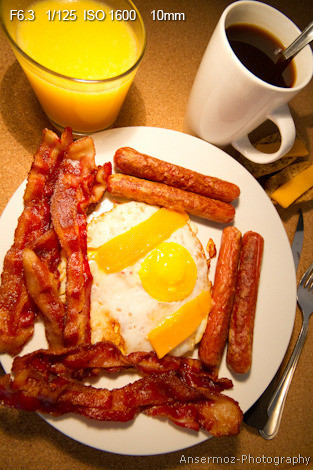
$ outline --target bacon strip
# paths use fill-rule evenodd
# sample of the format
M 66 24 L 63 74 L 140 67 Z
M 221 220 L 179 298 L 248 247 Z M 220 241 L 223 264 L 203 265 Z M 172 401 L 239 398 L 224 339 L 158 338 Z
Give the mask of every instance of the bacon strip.
M 0 400 L 2 404 L 27 411 L 38 411 L 55 415 L 62 415 L 73 412 L 91 419 L 103 421 L 116 421 L 125 422 L 133 419 L 140 411 L 152 415 L 160 415 L 160 409 L 153 407 L 164 406 L 170 406 L 162 410 L 162 415 L 166 414 L 172 421 L 181 426 L 197 430 L 201 427 L 215 435 L 228 435 L 237 434 L 242 420 L 242 413 L 237 403 L 230 398 L 217 393 L 213 394 L 203 389 L 193 387 L 183 382 L 175 372 L 149 375 L 119 389 L 109 390 L 86 386 L 74 380 L 61 375 L 52 374 L 42 363 L 40 367 L 35 368 L 29 364 L 21 369 L 16 361 L 13 366 L 15 374 L 14 380 L 8 374 L 0 380 Z M 189 411 L 192 410 L 192 420 Z M 179 422 L 176 415 L 180 416 Z M 225 417 L 228 423 L 225 425 Z
M 186 383 L 191 386 L 199 388 L 205 388 L 213 393 L 232 388 L 233 385 L 231 380 L 224 378 L 213 380 L 210 374 L 202 368 L 201 361 L 189 358 L 169 356 L 159 359 L 154 352 L 137 352 L 124 356 L 118 348 L 111 342 L 106 341 L 97 343 L 93 345 L 82 345 L 75 347 L 60 349 L 56 351 L 46 350 L 39 350 L 28 354 L 22 357 L 17 357 L 14 362 L 14 371 L 22 370 L 31 367 L 39 369 L 47 369 L 50 373 L 78 378 L 97 375 L 99 369 L 112 373 L 116 373 L 125 370 L 134 369 L 141 373 L 150 375 L 155 374 L 169 373 L 175 371 L 180 378 Z
M 202 392 L 182 384 L 175 376 L 166 374 L 155 376 L 147 376 L 121 388 L 112 390 L 95 388 L 90 386 L 86 386 L 73 380 L 58 376 L 50 376 L 32 368 L 28 368 L 17 373 L 14 379 L 5 378 L 0 380 L 0 399 L 3 404 L 24 409 L 26 404 L 27 411 L 41 411 L 57 415 L 62 415 L 73 411 L 92 419 L 108 421 L 130 421 L 139 412 L 141 407 L 148 406 L 153 404 L 172 403 L 176 400 L 188 402 L 205 398 Z
M 24 195 L 24 209 L 18 220 L 18 224 L 15 232 L 13 245 L 7 253 L 4 260 L 3 271 L 1 276 L 0 297 L 0 352 L 7 352 L 13 355 L 19 352 L 33 334 L 36 309 L 30 298 L 25 285 L 23 274 L 22 257 L 23 249 L 50 229 L 50 199 L 53 191 L 55 180 L 63 154 L 63 147 L 59 138 L 52 131 L 44 129 L 42 140 L 34 156 L 32 166 L 28 176 L 27 186 Z
M 95 153 L 93 141 L 90 137 L 86 137 L 70 144 L 67 148 L 64 159 L 61 166 L 59 175 L 51 202 L 51 215 L 54 229 L 58 237 L 67 260 L 66 313 L 65 311 L 64 342 L 67 346 L 90 342 L 90 328 L 89 324 L 90 310 L 90 295 L 92 278 L 87 257 L 86 211 L 90 203 L 92 188 L 97 170 L 94 159 Z
M 95 178 L 93 186 L 92 191 L 91 197 L 89 203 L 90 205 L 95 204 L 96 204 L 100 201 L 103 196 L 107 186 L 108 177 L 111 175 L 112 171 L 112 166 L 111 162 L 107 162 L 102 166 L 98 166 L 97 172 Z
M 53 229 L 51 229 L 36 240 L 23 252 L 23 265 L 26 283 L 29 294 L 39 309 L 44 321 L 47 339 L 50 348 L 59 348 L 63 346 L 63 335 L 65 311 L 64 306 L 59 297 L 59 278 L 58 265 L 61 259 L 58 239 Z M 106 188 L 106 181 L 112 169 L 111 163 L 107 163 L 98 167 L 91 193 L 90 203 L 96 204 L 102 197 Z M 67 129 L 61 136 L 62 145 L 66 148 L 73 142 Z M 81 151 L 80 141 L 79 144 L 75 144 L 76 150 Z
M 143 411 L 147 416 L 166 417 L 177 425 L 198 431 L 200 428 L 209 431 L 211 435 L 218 437 L 235 435 L 239 433 L 242 414 L 237 402 L 226 396 L 220 394 L 218 395 L 208 395 L 209 399 L 198 403 L 155 405 Z
M 60 299 L 58 290 L 59 284 L 57 280 L 49 269 L 47 264 L 38 257 L 35 252 L 28 248 L 23 251 L 23 263 L 26 285 L 29 293 L 39 309 L 45 324 L 46 336 L 50 347 L 55 348 L 63 347 L 63 332 L 64 310 L 64 306 Z
M 59 283 L 59 275 L 58 266 L 61 260 L 60 250 L 60 246 L 56 235 L 52 227 L 51 229 L 46 232 L 31 243 L 26 247 L 33 251 L 40 259 L 42 261 L 46 263 L 48 267 L 50 272 L 54 275 L 55 280 Z

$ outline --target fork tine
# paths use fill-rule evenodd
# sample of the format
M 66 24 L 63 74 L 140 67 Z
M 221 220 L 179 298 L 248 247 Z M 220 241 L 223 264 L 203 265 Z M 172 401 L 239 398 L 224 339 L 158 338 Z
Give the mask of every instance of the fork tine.
M 313 263 L 312 263 L 305 272 L 302 277 L 300 281 L 300 284 L 305 288 L 310 288 L 312 287 L 313 277 Z
M 305 286 L 307 289 L 311 289 L 313 284 L 313 271 L 308 278 L 306 282 Z

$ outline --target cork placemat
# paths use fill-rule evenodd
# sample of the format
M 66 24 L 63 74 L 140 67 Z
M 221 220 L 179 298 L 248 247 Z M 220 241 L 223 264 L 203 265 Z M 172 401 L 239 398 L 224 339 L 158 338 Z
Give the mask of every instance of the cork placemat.
M 62 470 L 113 469 L 131 468 L 138 469 L 199 469 L 203 468 L 270 469 L 313 468 L 313 416 L 311 402 L 313 383 L 313 328 L 311 328 L 290 388 L 278 436 L 272 441 L 264 441 L 255 429 L 243 424 L 239 436 L 228 438 L 213 438 L 197 446 L 169 454 L 146 457 L 135 457 L 110 454 L 83 445 L 61 434 L 49 425 L 39 415 L 0 407 L 0 469 Z M 168 2 L 164 0 L 136 0 L 136 4 L 142 14 L 147 30 L 147 49 L 141 66 L 114 127 L 135 126 L 146 126 L 159 127 L 183 131 L 183 120 L 189 93 L 204 51 L 219 17 L 224 9 L 230 2 L 226 0 L 200 0 L 193 2 L 186 0 Z M 2 212 L 14 192 L 25 178 L 44 127 L 51 127 L 13 54 L 2 30 L 0 30 L 0 197 L 0 211 Z M 305 227 L 304 244 L 297 275 L 298 280 L 313 259 L 313 201 L 309 199 L 290 206 L 288 209 L 276 208 L 291 243 L 295 231 L 299 206 L 303 210 Z M 307 159 L 313 159 L 313 82 L 304 91 L 292 100 L 290 107 L 295 120 L 297 132 L 304 142 L 309 152 Z M 278 8 L 303 29 L 312 17 L 312 0 L 303 0 L 299 2 L 286 2 L 282 0 L 270 0 L 266 2 Z M 153 21 L 152 10 L 158 10 L 184 12 L 184 19 L 177 21 Z M 283 364 L 287 362 L 300 330 L 301 314 L 297 309 L 293 334 Z M 231 148 L 224 149 L 250 170 L 249 165 Z M 263 130 L 255 133 L 255 139 L 263 137 Z M 264 185 L 264 175 L 258 175 L 259 184 Z M 265 129 L 269 134 L 273 129 Z

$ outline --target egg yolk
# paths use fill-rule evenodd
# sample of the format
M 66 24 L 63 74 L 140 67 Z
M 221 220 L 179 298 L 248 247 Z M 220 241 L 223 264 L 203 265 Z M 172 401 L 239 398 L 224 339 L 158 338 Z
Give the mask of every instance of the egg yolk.
M 194 261 L 188 250 L 181 245 L 171 242 L 163 242 L 156 247 L 145 259 L 142 264 L 139 274 L 143 287 L 150 296 L 162 302 L 172 302 L 182 300 L 189 296 L 193 292 L 197 277 L 197 269 Z
M 147 254 L 160 243 L 169 238 L 172 233 L 186 224 L 188 220 L 188 214 L 162 208 L 155 212 L 152 216 L 123 233 L 113 238 L 95 250 L 89 250 L 88 258 L 96 261 L 100 269 L 108 274 L 118 272 L 129 266 L 131 266 L 141 258 Z
M 167 354 L 193 333 L 210 312 L 213 305 L 211 295 L 209 291 L 204 291 L 197 297 L 186 303 L 177 311 L 164 320 L 152 330 L 150 332 L 147 337 L 159 358 L 161 358 Z

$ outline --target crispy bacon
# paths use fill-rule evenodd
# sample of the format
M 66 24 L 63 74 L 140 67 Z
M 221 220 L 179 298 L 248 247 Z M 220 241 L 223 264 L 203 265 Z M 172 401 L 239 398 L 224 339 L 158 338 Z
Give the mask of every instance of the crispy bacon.
M 200 388 L 204 388 L 213 393 L 232 388 L 233 385 L 230 379 L 222 378 L 213 381 L 209 373 L 203 369 L 202 362 L 196 359 L 181 357 L 176 357 L 168 355 L 160 360 L 154 352 L 137 352 L 124 356 L 116 346 L 110 342 L 100 342 L 93 345 L 82 345 L 75 347 L 61 349 L 54 351 L 42 349 L 28 354 L 22 357 L 17 357 L 14 362 L 13 371 L 20 371 L 30 366 L 41 370 L 46 369 L 51 373 L 61 375 L 67 375 L 71 377 L 80 378 L 96 375 L 99 370 L 112 373 L 116 373 L 125 370 L 134 369 L 141 373 L 150 375 L 155 374 L 169 373 L 174 371 L 184 382 L 193 387 Z
M 14 236 L 14 241 L 12 246 L 5 256 L 1 278 L 0 295 L 0 352 L 7 352 L 11 354 L 17 354 L 33 334 L 36 309 L 26 288 L 23 275 L 22 254 L 25 247 L 32 243 L 50 229 L 50 200 L 53 190 L 56 177 L 63 154 L 63 147 L 59 138 L 52 131 L 44 129 L 41 143 L 34 156 L 32 166 L 28 176 L 27 186 L 24 195 L 24 209 L 18 220 L 18 224 Z
M 58 290 L 59 284 L 57 280 L 49 269 L 48 265 L 38 257 L 34 251 L 26 247 L 23 252 L 23 265 L 27 290 L 38 307 L 43 319 L 45 325 L 46 335 L 50 348 L 58 348 L 63 346 L 63 333 L 64 311 L 64 306 L 60 299 Z
M 90 327 L 89 323 L 90 309 L 90 295 L 92 279 L 87 257 L 86 210 L 90 203 L 93 185 L 97 170 L 94 159 L 95 155 L 93 140 L 88 136 L 72 143 L 68 146 L 63 159 L 51 203 L 51 214 L 54 229 L 59 239 L 61 247 L 64 251 L 67 261 L 66 307 L 63 336 L 65 345 L 74 345 L 90 342 Z
M 107 187 L 107 183 L 108 179 L 112 172 L 112 166 L 111 162 L 106 162 L 103 166 L 98 166 L 97 171 L 92 189 L 92 192 L 89 203 L 91 205 L 97 204 L 101 199 L 102 198 Z
M 27 246 L 30 249 L 35 252 L 38 257 L 47 264 L 49 270 L 54 276 L 57 282 L 59 282 L 59 275 L 58 266 L 61 260 L 60 250 L 60 246 L 57 237 L 53 228 L 50 229 Z
M 70 127 L 66 127 L 68 128 L 65 128 L 61 135 L 61 142 L 63 149 L 66 149 L 68 145 L 70 145 L 73 141 L 73 135 L 72 130 Z
M 217 437 L 235 435 L 239 433 L 240 428 L 240 424 L 242 420 L 242 413 L 236 402 L 228 397 L 220 394 L 218 395 L 208 395 L 207 400 L 196 403 L 183 404 L 179 403 L 151 406 L 143 412 L 148 416 L 163 417 L 167 417 L 177 425 L 198 431 L 200 428 L 209 431 L 212 435 Z
M 0 379 L 0 402 L 5 405 L 29 411 L 38 411 L 55 415 L 62 415 L 73 412 L 91 419 L 103 421 L 117 421 L 124 422 L 134 419 L 138 413 L 142 412 L 154 416 L 167 416 L 178 425 L 197 430 L 202 428 L 214 435 L 228 435 L 237 434 L 242 420 L 242 413 L 237 403 L 232 399 L 217 392 L 213 393 L 207 390 L 191 386 L 184 382 L 176 371 L 149 375 L 119 389 L 111 390 L 87 386 L 64 375 L 53 374 L 49 369 L 48 364 L 38 364 L 24 363 L 22 368 L 20 361 L 16 359 L 13 366 L 14 378 L 7 375 Z
M 50 348 L 58 348 L 63 346 L 63 336 L 65 312 L 64 306 L 59 297 L 59 278 L 58 265 L 61 259 L 59 241 L 54 229 L 50 229 L 32 243 L 24 250 L 23 259 L 23 265 L 27 289 L 32 299 L 37 306 L 44 321 L 47 339 Z M 111 162 L 97 168 L 95 175 L 93 169 L 94 149 L 90 143 L 90 139 L 82 139 L 74 144 L 70 130 L 66 128 L 61 137 L 61 141 L 66 153 L 66 158 L 70 155 L 72 164 L 75 170 L 78 164 L 87 165 L 88 170 L 81 180 L 81 186 L 77 188 L 73 203 L 67 206 L 66 210 L 70 213 L 76 210 L 76 205 L 80 203 L 76 214 L 78 231 L 84 241 L 85 237 L 86 224 L 83 212 L 91 203 L 96 204 L 102 197 L 106 188 L 106 181 L 112 170 Z M 67 167 L 65 163 L 61 166 L 61 171 Z M 69 176 L 68 171 L 64 178 Z M 90 169 L 90 177 L 87 175 Z M 69 269 L 74 267 L 70 264 Z
M 206 399 L 202 392 L 183 384 L 175 375 L 163 374 L 156 376 L 152 375 L 138 380 L 119 389 L 109 390 L 87 386 L 63 376 L 52 376 L 41 371 L 29 367 L 20 371 L 15 375 L 14 379 L 10 379 L 6 376 L 0 380 L 0 399 L 2 403 L 13 407 L 25 409 L 25 401 L 27 405 L 27 411 L 41 411 L 59 415 L 71 412 L 75 412 L 96 420 L 119 421 L 127 421 L 134 418 L 139 411 L 141 407 L 157 404 L 174 403 L 176 399 L 185 402 Z

